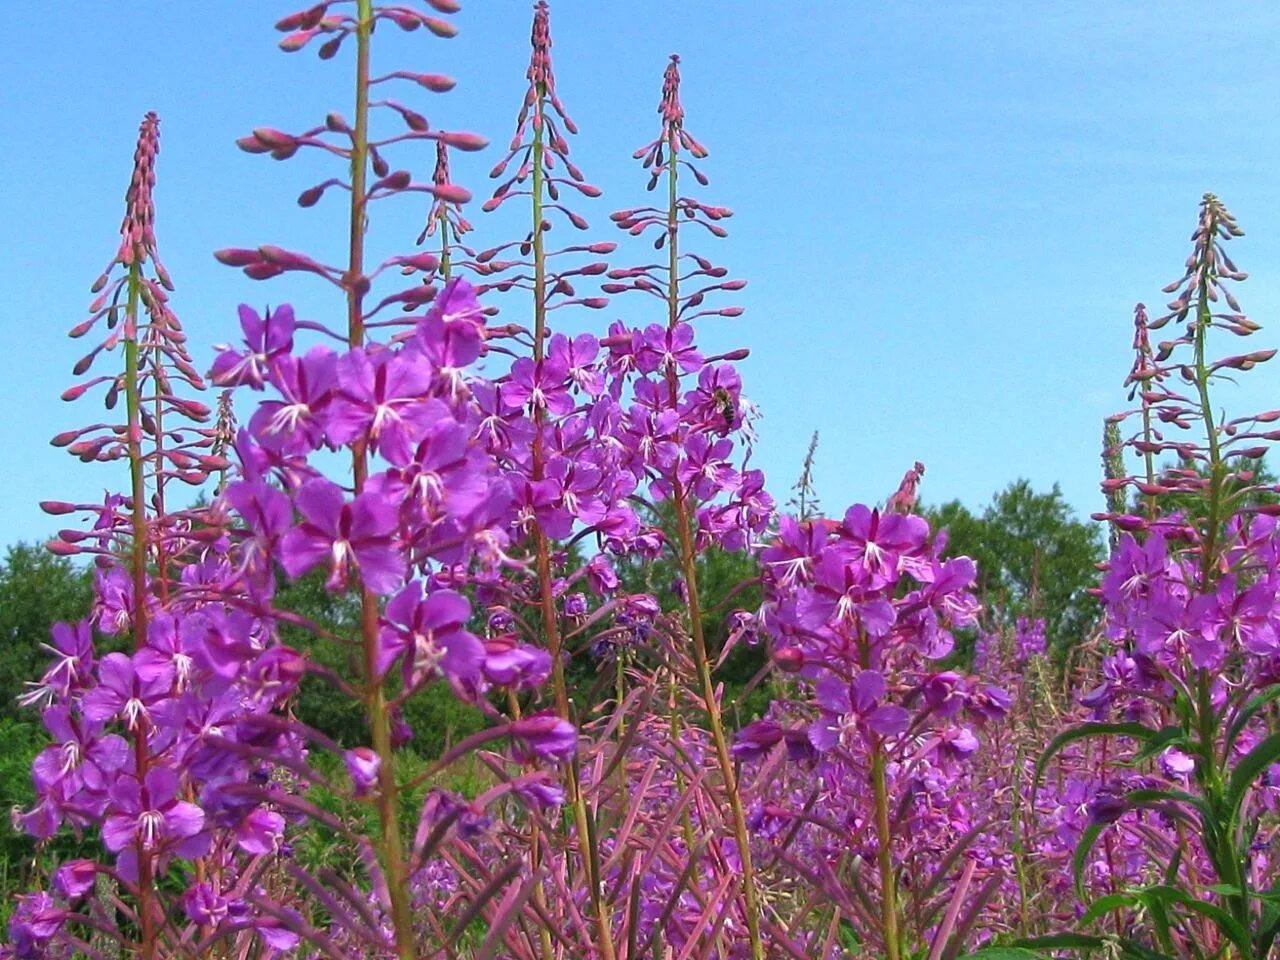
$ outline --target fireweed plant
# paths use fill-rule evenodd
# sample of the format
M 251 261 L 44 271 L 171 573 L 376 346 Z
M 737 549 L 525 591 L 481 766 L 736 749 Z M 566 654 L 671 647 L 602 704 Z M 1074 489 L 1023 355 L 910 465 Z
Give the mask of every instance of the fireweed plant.
M 1085 798 L 1087 818 L 1073 856 L 1073 879 L 1089 918 L 1112 916 L 1115 933 L 1109 938 L 1078 935 L 1061 945 L 1110 949 L 1131 957 L 1268 957 L 1279 930 L 1274 839 L 1280 735 L 1275 733 L 1273 704 L 1279 696 L 1276 510 L 1249 506 L 1253 477 L 1248 467 L 1280 433 L 1267 427 L 1280 416 L 1276 411 L 1224 420 L 1211 401 L 1212 384 L 1273 357 L 1270 349 L 1212 359 L 1209 333 L 1218 329 L 1244 338 L 1256 331 L 1226 284 L 1246 279 L 1225 251 L 1225 242 L 1243 233 L 1217 197 L 1205 194 L 1184 275 L 1164 290 L 1175 295 L 1165 315 L 1151 322 L 1142 304 L 1135 310 L 1135 362 L 1128 381 L 1139 404 L 1111 420 L 1139 424 L 1121 446 L 1136 453 L 1143 468 L 1136 476 L 1108 478 L 1105 491 L 1133 490 L 1132 510 L 1099 515 L 1121 532 L 1101 585 L 1105 635 L 1113 647 L 1101 663 L 1101 682 L 1081 698 L 1093 718 L 1058 735 L 1038 763 L 1041 771 L 1062 748 L 1090 740 L 1113 752 L 1099 774 L 1106 778 Z M 1152 347 L 1150 333 L 1168 328 L 1176 334 Z M 1156 469 L 1156 457 L 1176 456 L 1174 465 Z M 1162 498 L 1179 497 L 1177 509 L 1162 509 Z
M 529 226 L 514 240 L 479 247 L 451 162 L 487 147 L 479 135 L 439 130 L 398 96 L 451 89 L 448 76 L 373 65 L 376 28 L 453 36 L 454 0 L 413 5 L 331 0 L 281 19 L 282 48 L 353 62 L 354 105 L 298 133 L 258 127 L 238 146 L 283 161 L 306 148 L 337 157 L 339 170 L 297 197 L 302 208 L 343 198 L 349 213 L 345 262 L 332 265 L 274 245 L 219 250 L 218 259 L 258 280 L 305 273 L 335 290 L 335 323 L 300 317 L 288 306 L 240 309 L 241 343 L 219 349 L 208 378 L 224 391 L 212 412 L 174 313 L 153 230 L 158 119 L 143 120 L 118 248 L 74 337 L 106 329 L 75 375 L 119 357 L 117 368 L 72 386 L 69 401 L 97 386 L 123 415 L 54 438 L 83 461 L 122 461 L 126 491 L 97 504 L 44 503 L 51 515 L 88 513 L 87 529 L 62 530 L 50 548 L 93 560 L 96 602 L 85 620 L 54 629 L 51 666 L 22 699 L 41 710 L 50 743 L 33 765 L 38 801 L 15 820 L 43 842 L 68 829 L 101 855 L 48 863 L 13 909 L 5 958 L 180 958 L 680 958 L 953 958 L 1079 949 L 1138 958 L 1267 957 L 1280 924 L 1275 878 L 1277 566 L 1274 510 L 1248 508 L 1248 470 L 1280 413 L 1222 421 L 1209 402 L 1212 381 L 1270 358 L 1271 350 L 1207 360 L 1208 331 L 1254 332 L 1222 281 L 1242 279 L 1219 243 L 1239 230 L 1216 198 L 1206 197 L 1192 257 L 1166 318 L 1137 313 L 1131 410 L 1108 423 L 1107 480 L 1114 551 L 1100 590 L 1106 617 L 1065 666 L 1049 663 L 1040 621 L 979 638 L 972 664 L 957 657 L 953 631 L 977 629 L 974 565 L 915 513 L 920 463 L 884 503 L 822 517 L 806 480 L 796 517 L 779 513 L 751 459 L 751 408 L 735 365 L 746 350 L 708 357 L 696 344 L 701 323 L 741 312 L 714 300 L 744 285 L 698 252 L 688 234 L 722 236 L 729 211 L 685 194 L 709 152 L 685 127 L 678 56 L 663 73 L 657 137 L 635 152 L 660 200 L 613 213 L 615 226 L 652 244 L 635 266 L 610 266 L 619 244 L 599 238 L 573 204 L 600 196 L 569 157 L 573 125 L 556 85 L 548 4 L 535 3 L 525 93 L 485 211 L 521 208 Z M 424 764 L 409 757 L 411 703 L 431 687 L 481 710 L 489 724 Z M 775 697 L 764 717 L 731 731 L 716 670 L 746 643 L 768 652 L 757 677 Z M 345 746 L 297 718 L 298 684 L 310 675 L 363 713 L 365 743 Z M 315 573 L 359 611 L 352 635 L 337 635 L 283 607 L 279 584 Z M 707 620 L 743 593 L 711 598 L 703 573 L 710 550 L 752 557 L 762 602 L 729 613 L 727 635 L 715 636 Z M 408 194 L 429 198 L 419 252 L 373 258 L 375 203 Z M 598 316 L 619 295 L 652 313 L 571 336 L 551 319 Z M 666 597 L 624 590 L 620 569 L 663 565 L 677 573 Z M 309 655 L 306 634 L 349 648 L 353 670 L 341 677 Z M 174 485 L 209 482 L 209 502 L 178 509 Z M 459 767 L 481 772 L 465 795 L 453 789 Z M 1171 325 L 1182 334 L 1152 347 L 1150 333 Z M 335 856 L 298 855 L 317 836 Z M 1137 476 L 1124 474 L 1125 450 L 1143 463 Z M 427 179 L 409 172 L 426 146 Z

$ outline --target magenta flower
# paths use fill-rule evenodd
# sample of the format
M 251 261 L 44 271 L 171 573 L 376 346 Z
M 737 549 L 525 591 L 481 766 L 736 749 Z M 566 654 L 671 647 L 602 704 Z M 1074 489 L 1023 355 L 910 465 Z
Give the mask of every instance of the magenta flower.
M 409 460 L 412 449 L 432 423 L 448 413 L 443 404 L 425 402 L 434 382 L 430 368 L 415 355 L 407 352 L 394 354 L 384 349 L 373 352 L 356 349 L 343 356 L 337 363 L 337 387 L 324 415 L 326 433 L 330 442 L 340 445 L 367 438 L 371 449 L 378 450 L 392 463 L 403 464 Z
M 370 747 L 357 747 L 344 752 L 344 761 L 349 775 L 352 781 L 355 796 L 359 797 L 368 796 L 377 782 L 381 762 L 380 758 Z
M 404 666 L 406 686 L 415 686 L 433 677 L 442 675 L 456 686 L 471 687 L 480 682 L 484 653 L 483 644 L 464 628 L 470 614 L 470 605 L 466 598 L 451 590 L 436 590 L 424 597 L 422 580 L 413 580 L 389 601 L 384 616 L 378 669 L 383 672 L 402 654 L 408 651 Z
M 886 584 L 896 582 L 900 573 L 901 555 L 919 552 L 928 536 L 928 523 L 918 516 L 899 514 L 882 514 L 861 504 L 849 507 L 840 530 L 841 542 L 847 546 L 851 558 L 861 563 L 871 575 L 871 586 L 876 589 Z
M 325 433 L 321 416 L 330 400 L 336 381 L 336 355 L 329 349 L 317 345 L 300 359 L 288 354 L 278 356 L 269 365 L 269 380 L 282 396 L 283 400 L 262 402 L 249 422 L 249 431 L 266 449 L 289 456 L 304 456 L 324 445 Z
M 54 878 L 54 889 L 62 897 L 68 900 L 78 899 L 94 888 L 98 870 L 97 862 L 85 859 L 79 859 L 66 862 L 56 871 Z
M 449 280 L 431 304 L 427 317 L 437 319 L 446 324 L 468 324 L 478 328 L 483 326 L 484 320 L 483 310 L 479 304 L 474 286 L 464 278 L 455 277 Z
M 550 357 L 538 363 L 528 357 L 521 357 L 512 364 L 511 379 L 504 392 L 504 400 L 513 410 L 527 406 L 530 412 L 545 411 L 556 416 L 564 416 L 574 409 L 575 404 L 567 385 L 567 371 L 564 360 L 557 360 Z
M 547 652 L 539 648 L 517 643 L 508 636 L 484 640 L 485 654 L 483 669 L 485 677 L 495 685 L 520 689 L 534 688 L 545 682 L 551 671 L 551 660 Z
M 728 439 L 721 439 L 714 442 L 704 434 L 699 433 L 688 437 L 684 446 L 684 455 L 677 468 L 677 476 L 684 490 L 701 500 L 710 500 L 718 494 L 733 488 L 738 480 L 738 473 L 727 461 L 733 450 L 733 442 Z
M 227 610 L 222 606 L 210 604 L 184 618 L 181 629 L 183 636 L 195 659 L 201 666 L 228 681 L 238 678 L 263 648 L 261 638 L 256 635 L 257 623 L 252 616 L 240 610 Z
M 527 716 L 513 723 L 509 731 L 516 744 L 517 752 L 525 759 L 537 759 L 554 762 L 565 761 L 577 751 L 577 730 L 572 724 L 550 712 L 544 712 Z
M 77 718 L 66 706 L 54 705 L 44 711 L 42 721 L 56 743 L 41 751 L 34 761 L 32 773 L 37 793 L 42 796 L 50 793 L 59 785 L 67 796 L 74 796 L 83 792 L 103 793 L 129 761 L 129 746 L 124 738 L 116 734 L 102 734 L 103 723 L 99 720 Z M 82 795 L 80 801 L 88 799 Z
M 289 304 L 283 305 L 274 312 L 268 310 L 262 318 L 252 308 L 242 304 L 238 309 L 247 353 L 241 353 L 225 345 L 217 347 L 219 351 L 209 374 L 214 385 L 225 386 L 249 385 L 253 390 L 262 390 L 267 370 L 272 360 L 290 353 L 292 349 L 295 318 L 293 309 Z
M 645 373 L 697 373 L 705 363 L 703 356 L 695 347 L 693 326 L 687 323 L 678 323 L 672 328 L 657 324 L 652 324 L 645 328 L 641 345 L 636 358 L 638 370 Z
M 441 314 L 430 313 L 417 324 L 415 342 L 419 356 L 424 357 L 439 383 L 437 390 L 443 395 L 456 399 L 465 397 L 467 392 L 463 378 L 463 370 L 477 359 L 483 347 L 482 327 L 463 316 L 451 319 Z
M 148 853 L 175 852 L 180 856 L 189 857 L 199 855 L 205 839 L 201 835 L 205 819 L 204 811 L 195 804 L 177 799 L 179 784 L 178 774 L 167 766 L 156 766 L 151 768 L 142 782 L 134 777 L 120 777 L 111 788 L 108 814 L 102 828 L 103 841 L 108 850 L 118 853 L 136 842 Z
M 600 348 L 598 339 L 590 334 L 580 334 L 571 340 L 562 334 L 557 334 L 552 337 L 548 350 L 548 358 L 566 370 L 568 380 L 592 398 L 597 398 L 603 393 L 604 381 L 595 364 Z
M 889 737 L 904 732 L 910 725 L 910 714 L 900 706 L 883 702 L 887 690 L 884 677 L 880 672 L 867 670 L 857 674 L 851 683 L 831 674 L 824 675 L 815 686 L 815 695 L 821 712 L 820 717 L 810 728 L 810 741 L 819 751 L 828 751 L 837 746 L 850 746 L 857 730 L 863 728 L 880 737 Z
M 245 816 L 236 827 L 235 834 L 237 844 L 240 849 L 252 855 L 267 854 L 275 851 L 282 841 L 285 824 L 284 817 L 279 813 L 262 808 L 257 808 Z
M 479 451 L 470 441 L 467 427 L 452 418 L 439 400 L 430 404 L 439 407 L 439 417 L 432 422 L 408 457 L 401 461 L 388 457 L 398 467 L 387 474 L 387 487 L 394 486 L 420 510 L 423 517 L 433 520 L 443 514 L 458 519 L 469 517 L 482 505 L 489 494 L 489 481 L 484 472 L 485 462 Z
M 228 914 L 231 904 L 227 899 L 219 894 L 207 883 L 197 883 L 187 889 L 181 900 L 183 910 L 189 919 L 200 925 L 213 927 L 220 923 Z
M 376 495 L 364 493 L 347 503 L 340 487 L 321 477 L 304 484 L 298 492 L 295 502 L 305 521 L 286 535 L 280 545 L 280 561 L 291 578 L 297 578 L 327 559 L 330 572 L 327 585 L 330 590 L 346 590 L 353 569 L 357 570 L 363 582 L 377 594 L 391 594 L 403 579 L 405 563 L 394 544 L 393 535 L 397 527 L 395 507 Z
M 63 623 L 54 624 L 51 631 L 51 643 L 42 643 L 40 648 L 53 655 L 54 661 L 38 683 L 30 684 L 31 688 L 19 698 L 19 705 L 48 704 L 54 701 L 65 702 L 74 690 L 82 689 L 91 675 L 94 663 L 92 630 L 88 620 L 81 620 L 74 626 Z
M 135 669 L 135 661 L 123 653 L 109 653 L 100 663 L 98 673 L 100 684 L 84 696 L 82 711 L 85 718 L 94 721 L 105 721 L 120 718 L 130 730 L 138 730 L 144 720 L 150 726 L 152 709 L 170 696 L 171 680 L 161 671 L 157 672 L 146 668 Z

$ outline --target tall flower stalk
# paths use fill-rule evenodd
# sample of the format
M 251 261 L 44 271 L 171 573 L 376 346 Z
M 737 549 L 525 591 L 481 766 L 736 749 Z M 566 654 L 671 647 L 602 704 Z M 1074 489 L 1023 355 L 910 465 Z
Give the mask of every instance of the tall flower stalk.
M 722 281 L 725 271 L 700 257 L 681 253 L 680 232 L 683 225 L 698 225 L 721 237 L 726 231 L 716 222 L 732 214 L 728 209 L 710 206 L 680 194 L 679 171 L 683 165 L 704 185 L 707 179 L 681 152 L 702 160 L 708 152 L 685 128 L 680 92 L 679 56 L 673 55 L 664 73 L 662 95 L 658 110 L 663 124 L 658 138 L 635 152 L 650 172 L 650 189 L 665 180 L 666 203 L 664 208 L 650 207 L 626 210 L 614 215 L 615 222 L 636 236 L 652 226 L 659 231 L 654 247 L 666 250 L 665 270 L 638 268 L 611 271 L 608 290 L 639 289 L 664 297 L 666 308 L 666 340 L 678 344 L 695 318 L 708 315 L 737 316 L 740 308 L 700 309 L 706 296 L 716 291 L 742 289 L 743 281 Z M 752 957 L 761 960 L 765 954 L 760 928 L 761 905 L 743 803 L 713 675 L 714 656 L 707 641 L 699 580 L 695 493 L 689 477 L 678 477 L 668 493 L 675 515 L 677 560 L 688 610 L 688 626 L 693 643 L 693 663 L 729 808 L 742 875 L 741 886 Z M 710 394 L 727 426 L 733 427 L 742 419 L 736 397 L 724 386 L 711 385 Z M 668 363 L 664 368 L 668 409 L 678 411 L 681 399 L 678 367 Z M 689 292 L 681 283 L 703 279 L 717 280 Z M 684 259 L 693 262 L 686 275 L 682 273 Z
M 1100 837 L 1109 845 L 1117 834 L 1111 824 L 1131 828 L 1149 809 L 1178 824 L 1178 855 L 1166 867 L 1164 883 L 1111 892 L 1108 910 L 1141 905 L 1157 916 L 1156 947 L 1171 955 L 1189 941 L 1247 960 L 1263 960 L 1280 929 L 1257 904 L 1253 839 L 1268 792 L 1270 766 L 1280 759 L 1280 735 L 1268 731 L 1265 708 L 1279 692 L 1271 660 L 1280 650 L 1280 637 L 1271 616 L 1277 585 L 1274 511 L 1249 505 L 1257 489 L 1247 468 L 1280 433 L 1267 428 L 1275 413 L 1219 421 L 1211 396 L 1211 385 L 1227 373 L 1250 370 L 1276 353 L 1271 348 L 1215 359 L 1209 353 L 1210 330 L 1220 329 L 1245 337 L 1259 328 L 1243 314 L 1227 282 L 1245 280 L 1223 245 L 1243 233 L 1217 196 L 1205 194 L 1184 275 L 1164 290 L 1174 295 L 1167 314 L 1145 326 L 1139 309 L 1139 361 L 1129 381 L 1141 381 L 1142 405 L 1114 420 L 1141 413 L 1141 427 L 1126 443 L 1146 464 L 1140 476 L 1107 483 L 1110 491 L 1132 484 L 1146 499 L 1142 514 L 1101 515 L 1126 532 L 1113 552 L 1102 588 L 1108 634 L 1119 649 L 1102 663 L 1106 681 L 1084 699 L 1100 720 L 1123 708 L 1123 722 L 1084 724 L 1057 737 L 1039 766 L 1076 740 L 1120 734 L 1137 742 L 1131 763 L 1159 757 L 1158 776 L 1134 777 L 1107 785 L 1091 803 L 1092 821 L 1082 836 L 1075 856 L 1077 889 L 1083 893 L 1082 871 Z M 1144 333 L 1180 324 L 1181 332 L 1149 350 Z M 1144 845 L 1158 862 L 1168 857 L 1157 835 L 1148 834 Z M 1153 477 L 1152 458 L 1169 453 L 1178 459 Z M 1187 396 L 1167 384 L 1180 381 Z
M 532 222 L 525 240 L 484 251 L 479 257 L 482 272 L 503 278 L 490 284 L 503 291 L 516 287 L 529 291 L 533 324 L 531 350 L 534 383 L 555 376 L 546 356 L 549 340 L 548 313 L 552 308 L 576 304 L 599 310 L 608 300 L 600 297 L 575 298 L 571 278 L 577 275 L 595 275 L 604 271 L 603 262 L 576 269 L 553 269 L 546 245 L 546 234 L 552 227 L 547 214 L 556 210 L 577 230 L 587 229 L 585 220 L 558 202 L 561 187 L 589 198 L 599 196 L 599 189 L 587 183 L 569 157 L 568 135 L 578 131 L 559 98 L 553 68 L 549 5 L 543 0 L 535 4 L 530 40 L 532 49 L 526 74 L 528 84 L 509 151 L 490 173 L 495 178 L 503 176 L 512 160 L 518 161 L 515 175 L 502 182 L 484 208 L 489 212 L 519 196 L 528 196 Z M 557 716 L 573 720 L 565 671 L 565 653 L 552 559 L 553 545 L 543 522 L 530 524 L 536 593 L 537 616 L 551 663 L 551 685 Z M 597 929 L 597 944 L 605 960 L 616 957 L 611 919 L 598 874 L 600 859 L 577 766 L 571 764 L 566 771 L 569 804 L 572 810 L 579 854 Z M 550 428 L 547 405 L 534 398 L 530 408 L 534 431 L 528 477 L 531 487 L 547 483 L 547 432 Z M 494 259 L 497 253 L 515 246 L 522 259 L 512 263 Z M 611 244 L 592 244 L 586 249 L 592 253 L 609 253 L 615 246 Z M 554 253 L 560 257 L 584 249 L 571 247 Z

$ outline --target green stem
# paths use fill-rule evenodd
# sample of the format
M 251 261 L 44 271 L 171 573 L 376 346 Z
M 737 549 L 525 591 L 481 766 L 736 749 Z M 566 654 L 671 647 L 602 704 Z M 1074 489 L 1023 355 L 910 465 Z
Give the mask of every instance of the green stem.
M 441 244 L 439 272 L 446 282 L 451 279 L 452 273 L 451 254 L 449 242 L 449 222 L 443 207 L 438 217 L 441 235 Z
M 688 596 L 688 609 L 698 680 L 729 805 L 741 867 L 744 904 L 753 960 L 763 960 L 765 954 L 760 929 L 760 901 L 750 847 L 750 839 L 741 798 L 737 774 L 729 750 L 728 739 L 724 729 L 721 706 L 716 695 L 704 629 L 688 495 L 678 482 L 673 497 L 677 521 L 681 569 Z M 668 325 L 671 330 L 679 323 L 678 182 L 677 139 L 669 135 L 667 143 L 668 210 L 667 215 L 668 279 Z M 667 375 L 671 404 L 674 409 L 678 399 L 678 380 L 674 370 L 668 370 Z
M 413 960 L 417 956 L 407 871 L 397 809 L 398 787 L 386 693 L 377 666 L 379 640 L 377 596 L 362 583 L 360 594 L 365 698 L 373 748 L 379 759 L 377 807 L 380 831 L 379 852 L 386 878 L 397 957 L 401 960 Z M 357 54 L 355 95 L 356 103 L 351 155 L 351 198 L 349 232 L 349 261 L 346 279 L 349 342 L 352 349 L 361 348 L 365 338 L 362 285 L 364 266 L 364 239 L 367 226 L 366 191 L 369 144 L 368 134 L 370 53 L 373 20 L 372 0 L 357 0 Z M 360 495 L 368 475 L 367 452 L 362 444 L 353 449 L 352 465 L 354 493 Z
M 134 598 L 133 609 L 133 637 L 135 650 L 141 650 L 147 641 L 148 627 L 147 543 L 148 532 L 142 439 L 138 336 L 142 278 L 139 258 L 137 254 L 129 268 L 126 324 L 124 389 L 126 402 L 126 439 L 131 481 L 131 560 Z M 138 911 L 141 930 L 140 955 L 143 960 L 153 960 L 156 952 L 157 931 L 155 927 L 153 902 L 155 895 L 151 855 L 139 839 L 137 847 L 138 871 Z M 147 747 L 145 726 L 132 730 L 137 778 L 144 779 L 149 768 L 150 755 Z
M 1201 759 L 1197 766 L 1197 778 L 1215 822 L 1207 833 L 1212 835 L 1217 849 L 1209 851 L 1220 879 L 1241 893 L 1223 896 L 1230 911 L 1246 930 L 1252 927 L 1247 882 L 1235 836 L 1235 813 L 1224 808 L 1224 792 L 1229 756 L 1219 757 L 1215 746 L 1218 726 L 1212 698 L 1212 678 L 1208 669 L 1199 669 L 1197 677 L 1195 710 L 1201 749 Z M 1206 355 L 1207 336 L 1212 320 L 1209 302 L 1210 268 L 1218 221 L 1211 215 L 1207 224 L 1199 266 L 1194 347 L 1195 378 L 1202 420 L 1206 432 L 1209 460 L 1208 512 L 1201 545 L 1200 588 L 1205 594 L 1212 590 L 1217 577 L 1218 564 L 1216 555 L 1223 514 L 1226 470 L 1218 437 L 1209 393 L 1209 373 Z
M 874 795 L 877 830 L 877 858 L 882 890 L 882 932 L 885 949 L 885 960 L 901 960 L 898 923 L 897 888 L 892 856 L 889 802 L 886 777 L 886 763 L 882 745 L 877 737 L 871 747 L 871 773 Z
M 133 623 L 135 649 L 139 649 L 146 643 L 148 612 L 144 599 L 147 594 L 147 529 L 144 467 L 142 451 L 141 403 L 139 386 L 139 353 L 137 340 L 142 279 L 137 259 L 129 268 L 127 318 L 129 334 L 124 341 L 127 448 L 131 474 L 132 574 L 135 601 Z
M 534 267 L 533 297 L 534 301 L 534 331 L 533 356 L 536 364 L 543 360 L 547 333 L 547 269 L 543 231 L 545 178 L 544 163 L 545 147 L 544 142 L 546 89 L 539 85 L 535 113 L 540 122 L 535 123 L 531 156 L 532 176 L 532 227 L 531 244 Z M 563 645 L 554 595 L 549 541 L 541 527 L 537 526 L 534 533 L 535 563 L 543 628 L 552 665 L 552 685 L 557 714 L 564 719 L 570 719 L 570 707 L 562 653 Z M 596 853 L 585 800 L 575 765 L 570 765 L 567 776 L 567 794 L 572 809 L 583 867 L 598 928 L 598 944 L 603 960 L 616 960 L 610 915 L 601 894 L 600 878 L 595 875 Z M 533 416 L 536 431 L 532 452 L 532 476 L 535 481 L 543 479 L 545 453 L 543 445 L 544 412 L 538 407 Z

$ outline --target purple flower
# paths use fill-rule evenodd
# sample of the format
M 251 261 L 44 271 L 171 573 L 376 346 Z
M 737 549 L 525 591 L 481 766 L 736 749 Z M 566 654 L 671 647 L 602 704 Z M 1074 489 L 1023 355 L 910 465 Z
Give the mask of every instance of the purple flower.
M 520 748 L 516 751 L 527 759 L 536 758 L 553 762 L 565 761 L 577 751 L 577 730 L 573 725 L 549 712 L 528 715 L 510 725 L 509 732 Z
M 600 373 L 595 366 L 595 361 L 599 353 L 599 342 L 595 336 L 583 333 L 570 340 L 562 334 L 557 334 L 552 337 L 548 350 L 548 357 L 567 371 L 567 379 L 593 399 L 599 397 L 603 391 L 603 380 Z
M 269 364 L 270 383 L 282 394 L 283 400 L 262 402 L 249 422 L 249 431 L 266 449 L 289 456 L 304 456 L 323 445 L 325 433 L 321 416 L 330 400 L 336 379 L 336 355 L 326 347 L 316 346 L 300 359 L 284 353 Z
M 377 782 L 381 763 L 380 757 L 369 747 L 357 747 L 344 752 L 344 759 L 347 770 L 352 781 L 355 797 L 368 796 Z
M 641 348 L 637 354 L 637 365 L 640 371 L 645 373 L 670 372 L 696 373 L 704 366 L 704 358 L 694 345 L 694 329 L 689 323 L 678 323 L 672 328 L 653 323 L 644 329 Z
M 98 673 L 100 684 L 84 696 L 82 711 L 87 720 L 104 721 L 120 718 L 130 730 L 137 730 L 143 721 L 150 723 L 151 711 L 170 694 L 170 679 L 163 674 L 146 669 L 136 670 L 134 660 L 122 653 L 109 653 L 100 663 Z
M 59 867 L 54 876 L 54 890 L 62 897 L 68 900 L 73 900 L 82 896 L 94 888 L 98 871 L 97 862 L 85 859 L 77 859 L 65 863 Z
M 550 655 L 543 649 L 517 643 L 508 636 L 484 640 L 485 654 L 483 669 L 485 677 L 492 683 L 499 686 L 526 689 L 538 686 L 545 682 L 551 671 Z
M 412 450 L 431 424 L 447 414 L 447 407 L 440 401 L 430 402 L 426 399 L 433 385 L 433 371 L 420 355 L 406 350 L 396 354 L 384 349 L 371 352 L 356 348 L 337 362 L 337 388 L 324 414 L 326 434 L 333 444 L 347 444 L 367 438 L 371 450 L 377 450 L 391 462 L 402 465 L 409 461 Z
M 247 353 L 243 354 L 224 345 L 216 348 L 219 352 L 211 369 L 210 378 L 217 386 L 234 386 L 246 384 L 255 390 L 262 390 L 266 371 L 271 361 L 280 356 L 291 353 L 295 320 L 293 308 L 289 305 L 283 305 L 274 312 L 268 310 L 264 319 L 245 304 L 238 307 Z
M 237 826 L 235 831 L 236 841 L 240 849 L 252 855 L 268 854 L 275 851 L 282 841 L 285 822 L 284 817 L 279 813 L 262 808 L 258 808 L 246 815 Z
M 504 392 L 504 400 L 513 410 L 527 406 L 530 412 L 544 410 L 555 416 L 563 416 L 571 412 L 575 405 L 567 386 L 567 371 L 563 360 L 558 361 L 549 357 L 540 362 L 522 356 L 512 364 L 511 379 Z
M 747 724 L 738 732 L 730 752 L 735 759 L 742 761 L 753 761 L 766 754 L 783 739 L 784 731 L 779 723 L 766 719 L 760 719 Z
M 473 686 L 480 681 L 485 652 L 483 644 L 464 627 L 470 616 L 470 605 L 466 598 L 451 590 L 437 590 L 425 596 L 421 580 L 413 580 L 389 601 L 384 614 L 378 670 L 385 671 L 404 651 L 409 651 L 404 670 L 407 686 L 415 686 L 433 677 L 443 675 L 454 685 Z
M 56 623 L 51 630 L 51 643 L 41 643 L 41 648 L 53 655 L 54 661 L 44 674 L 41 680 L 19 698 L 19 703 L 24 706 L 40 703 L 47 704 L 53 701 L 66 701 L 74 690 L 82 688 L 90 676 L 94 665 L 92 630 L 88 620 L 81 620 L 74 627 L 64 623 Z
M 200 835 L 204 825 L 205 816 L 203 810 L 195 804 L 177 799 L 179 781 L 177 773 L 166 766 L 153 766 L 141 782 L 134 777 L 120 777 L 111 788 L 108 814 L 102 826 L 103 843 L 111 852 L 118 853 L 136 842 L 145 852 L 156 853 L 174 850 L 181 856 L 196 856 L 203 845 Z
M 197 883 L 186 890 L 181 899 L 183 909 L 189 919 L 197 925 L 215 927 L 227 917 L 230 905 L 229 900 L 217 893 L 208 883 Z
M 330 572 L 327 585 L 330 590 L 346 590 L 352 568 L 358 569 L 362 581 L 374 592 L 385 595 L 393 592 L 403 579 L 405 565 L 392 540 L 397 525 L 394 507 L 372 493 L 363 493 L 348 504 L 340 487 L 322 477 L 306 482 L 297 494 L 296 503 L 306 522 L 288 532 L 280 544 L 280 560 L 287 573 L 295 579 L 327 559 Z
M 827 751 L 838 745 L 850 746 L 856 730 L 860 725 L 880 737 L 890 737 L 906 731 L 911 724 L 910 714 L 900 706 L 882 703 L 887 691 L 884 675 L 876 671 L 865 670 L 858 673 L 850 684 L 832 674 L 825 674 L 815 686 L 815 693 L 821 712 L 820 719 L 810 728 L 810 740 L 819 751 Z

